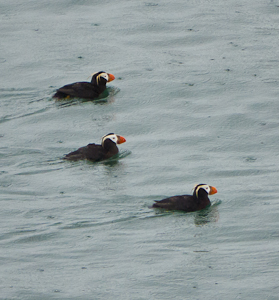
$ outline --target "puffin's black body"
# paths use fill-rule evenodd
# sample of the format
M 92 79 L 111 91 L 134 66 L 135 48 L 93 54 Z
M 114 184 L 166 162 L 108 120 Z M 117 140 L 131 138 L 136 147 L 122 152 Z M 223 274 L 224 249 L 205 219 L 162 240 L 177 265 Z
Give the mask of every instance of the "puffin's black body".
M 101 71 L 93 74 L 91 82 L 78 82 L 66 85 L 58 89 L 56 93 L 53 96 L 53 98 L 63 99 L 66 98 L 75 98 L 73 97 L 88 99 L 94 99 L 98 97 L 101 93 L 105 91 L 106 87 L 106 83 L 111 81 L 115 79 L 114 75 Z
M 101 145 L 95 144 L 88 144 L 87 146 L 79 148 L 79 149 L 68 154 L 64 156 L 64 159 L 69 160 L 75 161 L 80 160 L 87 159 L 95 162 L 104 160 L 109 158 L 115 155 L 119 152 L 118 148 L 116 144 L 120 144 L 125 142 L 126 141 L 124 137 L 110 133 L 102 138 L 102 143 Z
M 161 208 L 171 210 L 181 210 L 187 212 L 192 212 L 196 211 L 201 210 L 211 205 L 211 203 L 208 197 L 208 193 L 210 195 L 217 193 L 217 189 L 215 187 L 204 184 L 199 184 L 194 187 L 193 195 L 187 195 L 173 196 L 159 201 L 155 201 L 152 207 L 155 208 Z

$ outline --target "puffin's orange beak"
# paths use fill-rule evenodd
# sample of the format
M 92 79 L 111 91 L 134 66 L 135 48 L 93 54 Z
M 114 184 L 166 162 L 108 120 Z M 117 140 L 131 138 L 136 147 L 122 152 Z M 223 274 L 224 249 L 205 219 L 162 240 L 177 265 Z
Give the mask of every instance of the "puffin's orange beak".
M 110 82 L 114 80 L 115 78 L 116 77 L 112 74 L 110 74 L 108 73 L 109 78 L 108 82 Z
M 210 190 L 209 195 L 212 195 L 217 193 L 217 189 L 215 187 L 211 186 L 210 185 Z
M 118 136 L 117 144 L 121 144 L 126 142 L 126 139 L 122 136 Z

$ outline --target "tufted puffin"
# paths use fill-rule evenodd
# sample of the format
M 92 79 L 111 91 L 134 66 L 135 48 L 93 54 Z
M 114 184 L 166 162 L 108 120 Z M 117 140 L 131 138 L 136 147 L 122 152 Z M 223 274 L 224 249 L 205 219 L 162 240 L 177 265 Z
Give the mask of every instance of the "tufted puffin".
M 218 192 L 215 187 L 204 184 L 199 184 L 194 186 L 193 190 L 193 195 L 187 195 L 173 196 L 159 201 L 155 201 L 152 207 L 155 208 L 162 208 L 170 210 L 180 210 L 188 212 L 192 212 L 196 211 L 201 210 L 211 205 L 208 195 L 212 195 Z
M 70 153 L 64 156 L 64 159 L 74 161 L 86 159 L 97 162 L 97 161 L 101 161 L 109 158 L 115 155 L 119 152 L 118 148 L 116 144 L 120 144 L 126 142 L 126 140 L 124 137 L 117 135 L 113 133 L 110 133 L 102 137 L 102 141 L 101 145 L 95 144 L 89 144 L 86 146 L 82 147 L 77 150 Z
M 98 97 L 101 93 L 105 91 L 106 87 L 106 83 L 114 80 L 115 76 L 112 74 L 107 73 L 102 71 L 92 74 L 92 78 L 91 82 L 78 82 L 66 85 L 58 89 L 56 93 L 53 96 L 53 98 L 63 99 L 66 98 L 75 98 L 73 97 L 88 99 L 94 99 Z

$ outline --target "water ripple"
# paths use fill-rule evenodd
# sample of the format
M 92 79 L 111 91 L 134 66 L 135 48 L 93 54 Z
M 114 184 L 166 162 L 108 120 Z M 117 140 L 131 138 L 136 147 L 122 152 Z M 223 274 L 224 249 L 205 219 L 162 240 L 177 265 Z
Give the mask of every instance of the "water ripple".
M 34 115 L 43 113 L 47 111 L 51 107 L 44 107 L 46 108 L 36 110 L 29 113 L 22 114 L 18 115 L 7 115 L 0 118 L 0 123 L 3 123 L 11 120 L 18 119 Z

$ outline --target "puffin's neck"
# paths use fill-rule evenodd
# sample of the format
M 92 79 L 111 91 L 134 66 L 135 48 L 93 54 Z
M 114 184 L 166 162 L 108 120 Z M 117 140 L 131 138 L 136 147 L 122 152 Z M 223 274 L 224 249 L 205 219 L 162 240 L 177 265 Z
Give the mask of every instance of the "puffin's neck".
M 196 197 L 195 193 L 194 195 L 199 203 L 201 203 L 205 205 L 209 205 L 210 203 L 210 201 L 208 197 L 208 193 L 205 190 L 201 189 L 198 192 L 198 197 Z
M 117 146 L 114 142 L 109 139 L 108 139 L 106 140 L 105 140 L 103 144 L 103 148 L 108 152 L 112 153 L 113 155 L 118 153 L 118 151 L 119 151 Z

